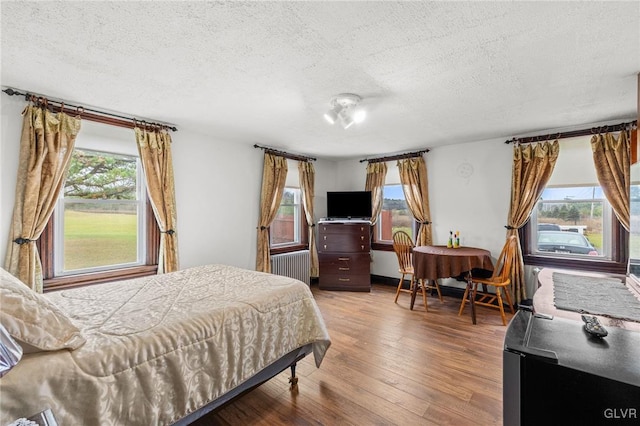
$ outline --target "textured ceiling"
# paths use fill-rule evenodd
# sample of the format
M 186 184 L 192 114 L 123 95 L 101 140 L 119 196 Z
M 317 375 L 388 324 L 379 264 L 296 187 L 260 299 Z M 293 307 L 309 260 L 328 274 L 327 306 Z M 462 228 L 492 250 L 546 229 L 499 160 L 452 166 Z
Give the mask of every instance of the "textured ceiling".
M 640 70 L 640 2 L 108 2 L 2 2 L 1 84 L 126 114 L 173 123 L 183 129 L 238 143 L 257 143 L 311 156 L 353 158 L 389 154 L 455 143 L 486 140 L 637 116 L 637 75 Z M 347 129 L 328 125 L 322 118 L 332 96 L 344 92 L 359 93 L 368 112 L 367 121 Z

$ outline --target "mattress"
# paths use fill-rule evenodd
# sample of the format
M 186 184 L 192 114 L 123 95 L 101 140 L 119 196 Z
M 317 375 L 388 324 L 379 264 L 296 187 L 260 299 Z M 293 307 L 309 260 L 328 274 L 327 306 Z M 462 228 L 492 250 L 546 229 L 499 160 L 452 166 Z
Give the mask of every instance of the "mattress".
M 44 295 L 65 313 L 81 331 L 86 343 L 77 349 L 26 354 L 16 367 L 0 380 L 0 412 L 2 424 L 51 408 L 59 423 L 65 425 L 157 425 L 170 424 L 199 409 L 244 382 L 288 352 L 311 343 L 318 368 L 331 342 L 320 312 L 308 286 L 295 279 L 223 265 L 206 265 L 166 274 L 51 293 Z

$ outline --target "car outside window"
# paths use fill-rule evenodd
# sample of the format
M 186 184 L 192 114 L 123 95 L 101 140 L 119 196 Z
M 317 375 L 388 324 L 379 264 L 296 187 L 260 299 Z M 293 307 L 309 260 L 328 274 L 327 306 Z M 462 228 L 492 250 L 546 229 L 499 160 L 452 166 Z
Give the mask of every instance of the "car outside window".
M 550 187 L 546 188 L 537 204 L 531 219 L 537 230 L 536 237 L 532 241 L 531 252 L 542 255 L 558 257 L 593 256 L 607 259 L 611 259 L 611 246 L 609 242 L 611 237 L 611 209 L 599 186 L 581 186 L 579 187 Z

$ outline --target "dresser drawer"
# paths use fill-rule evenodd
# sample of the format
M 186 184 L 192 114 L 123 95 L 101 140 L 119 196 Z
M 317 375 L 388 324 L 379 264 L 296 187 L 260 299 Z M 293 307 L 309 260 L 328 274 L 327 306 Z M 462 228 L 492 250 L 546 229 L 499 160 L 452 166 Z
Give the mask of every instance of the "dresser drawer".
M 318 239 L 317 247 L 319 252 L 370 252 L 370 244 L 369 235 L 339 234 L 321 234 Z
M 344 276 L 328 274 L 319 276 L 319 288 L 322 290 L 333 290 L 356 291 L 364 291 L 368 292 L 371 290 L 370 275 L 356 275 Z
M 368 275 L 370 274 L 370 262 L 371 260 L 369 252 L 365 253 L 343 253 L 319 254 L 319 265 L 321 274 L 347 275 L 351 274 Z
M 370 230 L 370 225 L 362 223 L 353 224 L 345 223 L 330 223 L 328 224 L 322 223 L 318 225 L 318 229 L 319 235 L 328 234 L 349 234 L 351 235 L 356 234 L 360 234 L 364 235 L 368 238 Z

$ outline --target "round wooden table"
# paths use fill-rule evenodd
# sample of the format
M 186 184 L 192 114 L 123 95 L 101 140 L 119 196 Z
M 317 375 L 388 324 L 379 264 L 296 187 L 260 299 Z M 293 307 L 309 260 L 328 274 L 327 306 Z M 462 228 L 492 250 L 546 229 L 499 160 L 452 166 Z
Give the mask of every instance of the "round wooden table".
M 471 307 L 473 324 L 476 324 L 475 309 L 471 288 L 471 278 L 474 273 L 490 274 L 494 268 L 491 258 L 491 254 L 488 250 L 472 247 L 449 248 L 445 246 L 417 246 L 413 250 L 414 279 L 436 280 L 440 278 L 445 278 L 465 276 L 467 283 L 467 291 Z M 412 292 L 411 301 L 411 309 L 413 309 L 418 285 L 415 285 Z

